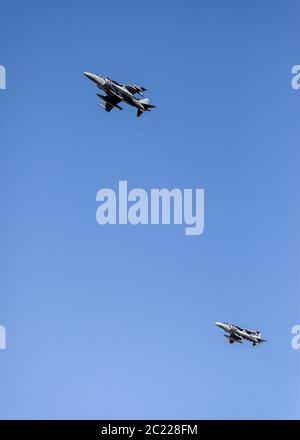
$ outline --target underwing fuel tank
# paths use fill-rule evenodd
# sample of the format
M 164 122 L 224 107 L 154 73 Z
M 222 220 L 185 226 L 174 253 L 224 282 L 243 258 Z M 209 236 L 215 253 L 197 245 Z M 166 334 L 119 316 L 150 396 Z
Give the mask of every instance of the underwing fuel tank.
M 242 343 L 242 340 L 238 338 L 233 335 L 228 335 L 224 334 L 224 337 L 228 339 L 229 343 L 238 342 L 238 343 Z

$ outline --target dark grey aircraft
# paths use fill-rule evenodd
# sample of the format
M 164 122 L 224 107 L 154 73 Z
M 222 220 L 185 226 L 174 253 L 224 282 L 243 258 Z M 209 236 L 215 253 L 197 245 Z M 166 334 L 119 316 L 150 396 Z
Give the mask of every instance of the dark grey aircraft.
M 254 346 L 263 342 L 266 342 L 266 340 L 262 339 L 262 333 L 258 331 L 254 330 L 244 329 L 235 325 L 224 322 L 217 322 L 214 324 L 229 334 L 224 335 L 228 340 L 229 343 L 232 344 L 235 342 L 242 343 L 243 339 L 252 342 L 253 347 Z
M 98 75 L 88 72 L 84 72 L 85 76 L 96 84 L 98 88 L 102 89 L 107 95 L 96 94 L 101 99 L 102 103 L 101 105 L 108 113 L 114 108 L 121 110 L 123 109 L 119 105 L 122 101 L 132 106 L 137 108 L 137 115 L 138 117 L 146 111 L 150 111 L 151 108 L 155 108 L 155 106 L 149 104 L 149 99 L 147 98 L 139 99 L 134 96 L 135 94 L 139 94 L 143 96 L 143 92 L 146 91 L 146 88 L 137 85 L 127 84 L 122 84 L 107 77 L 102 76 Z

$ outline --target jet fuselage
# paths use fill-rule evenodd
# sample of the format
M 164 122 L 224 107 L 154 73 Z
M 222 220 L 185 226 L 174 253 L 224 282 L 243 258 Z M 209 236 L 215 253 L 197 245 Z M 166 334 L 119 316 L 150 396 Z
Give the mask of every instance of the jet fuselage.
M 261 338 L 261 332 L 253 330 L 250 330 L 244 329 L 232 324 L 221 322 L 216 322 L 215 324 L 226 332 L 230 334 L 224 336 L 229 339 L 229 342 L 242 342 L 242 338 L 243 339 L 250 341 L 255 345 L 265 341 Z
M 110 93 L 116 97 L 120 98 L 125 102 L 130 105 L 137 108 L 143 112 L 145 111 L 144 105 L 129 92 L 126 88 L 114 82 L 108 78 L 88 72 L 84 72 L 84 75 L 96 84 L 98 88 L 102 89 L 104 91 L 109 94 Z

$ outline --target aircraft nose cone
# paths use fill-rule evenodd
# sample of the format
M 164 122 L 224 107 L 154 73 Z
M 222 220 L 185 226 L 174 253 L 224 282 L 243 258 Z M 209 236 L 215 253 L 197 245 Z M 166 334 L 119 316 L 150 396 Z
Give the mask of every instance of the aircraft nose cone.
M 84 72 L 84 75 L 89 79 L 95 82 L 97 78 L 97 75 L 94 74 L 89 72 Z
M 222 327 L 222 323 L 220 322 L 215 322 L 215 325 L 219 327 Z

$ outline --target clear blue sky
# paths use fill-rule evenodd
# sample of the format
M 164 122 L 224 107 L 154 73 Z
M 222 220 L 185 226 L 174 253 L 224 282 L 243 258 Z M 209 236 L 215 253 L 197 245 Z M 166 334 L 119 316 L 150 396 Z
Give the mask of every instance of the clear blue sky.
M 7 70 L 7 91 L 0 91 L 0 194 L 1 200 L 0 323 L 7 328 L 7 351 L 0 350 L 0 418 L 256 418 L 298 418 L 300 413 L 300 352 L 291 349 L 291 327 L 299 322 L 300 185 L 299 122 L 299 92 L 291 89 L 291 66 L 299 63 L 299 1 L 256 0 L 151 1 L 75 1 L 10 1 L 1 1 L 0 62 Z M 197 237 L 186 237 L 182 226 L 101 226 L 96 223 L 96 192 L 103 187 L 116 188 L 120 179 L 127 179 L 130 188 L 205 188 L 205 233 Z M 81 73 L 86 70 L 146 86 L 155 110 L 137 119 L 133 108 L 105 113 L 97 105 L 96 89 Z M 259 346 L 227 344 L 214 322 L 223 320 L 262 330 L 269 343 Z

